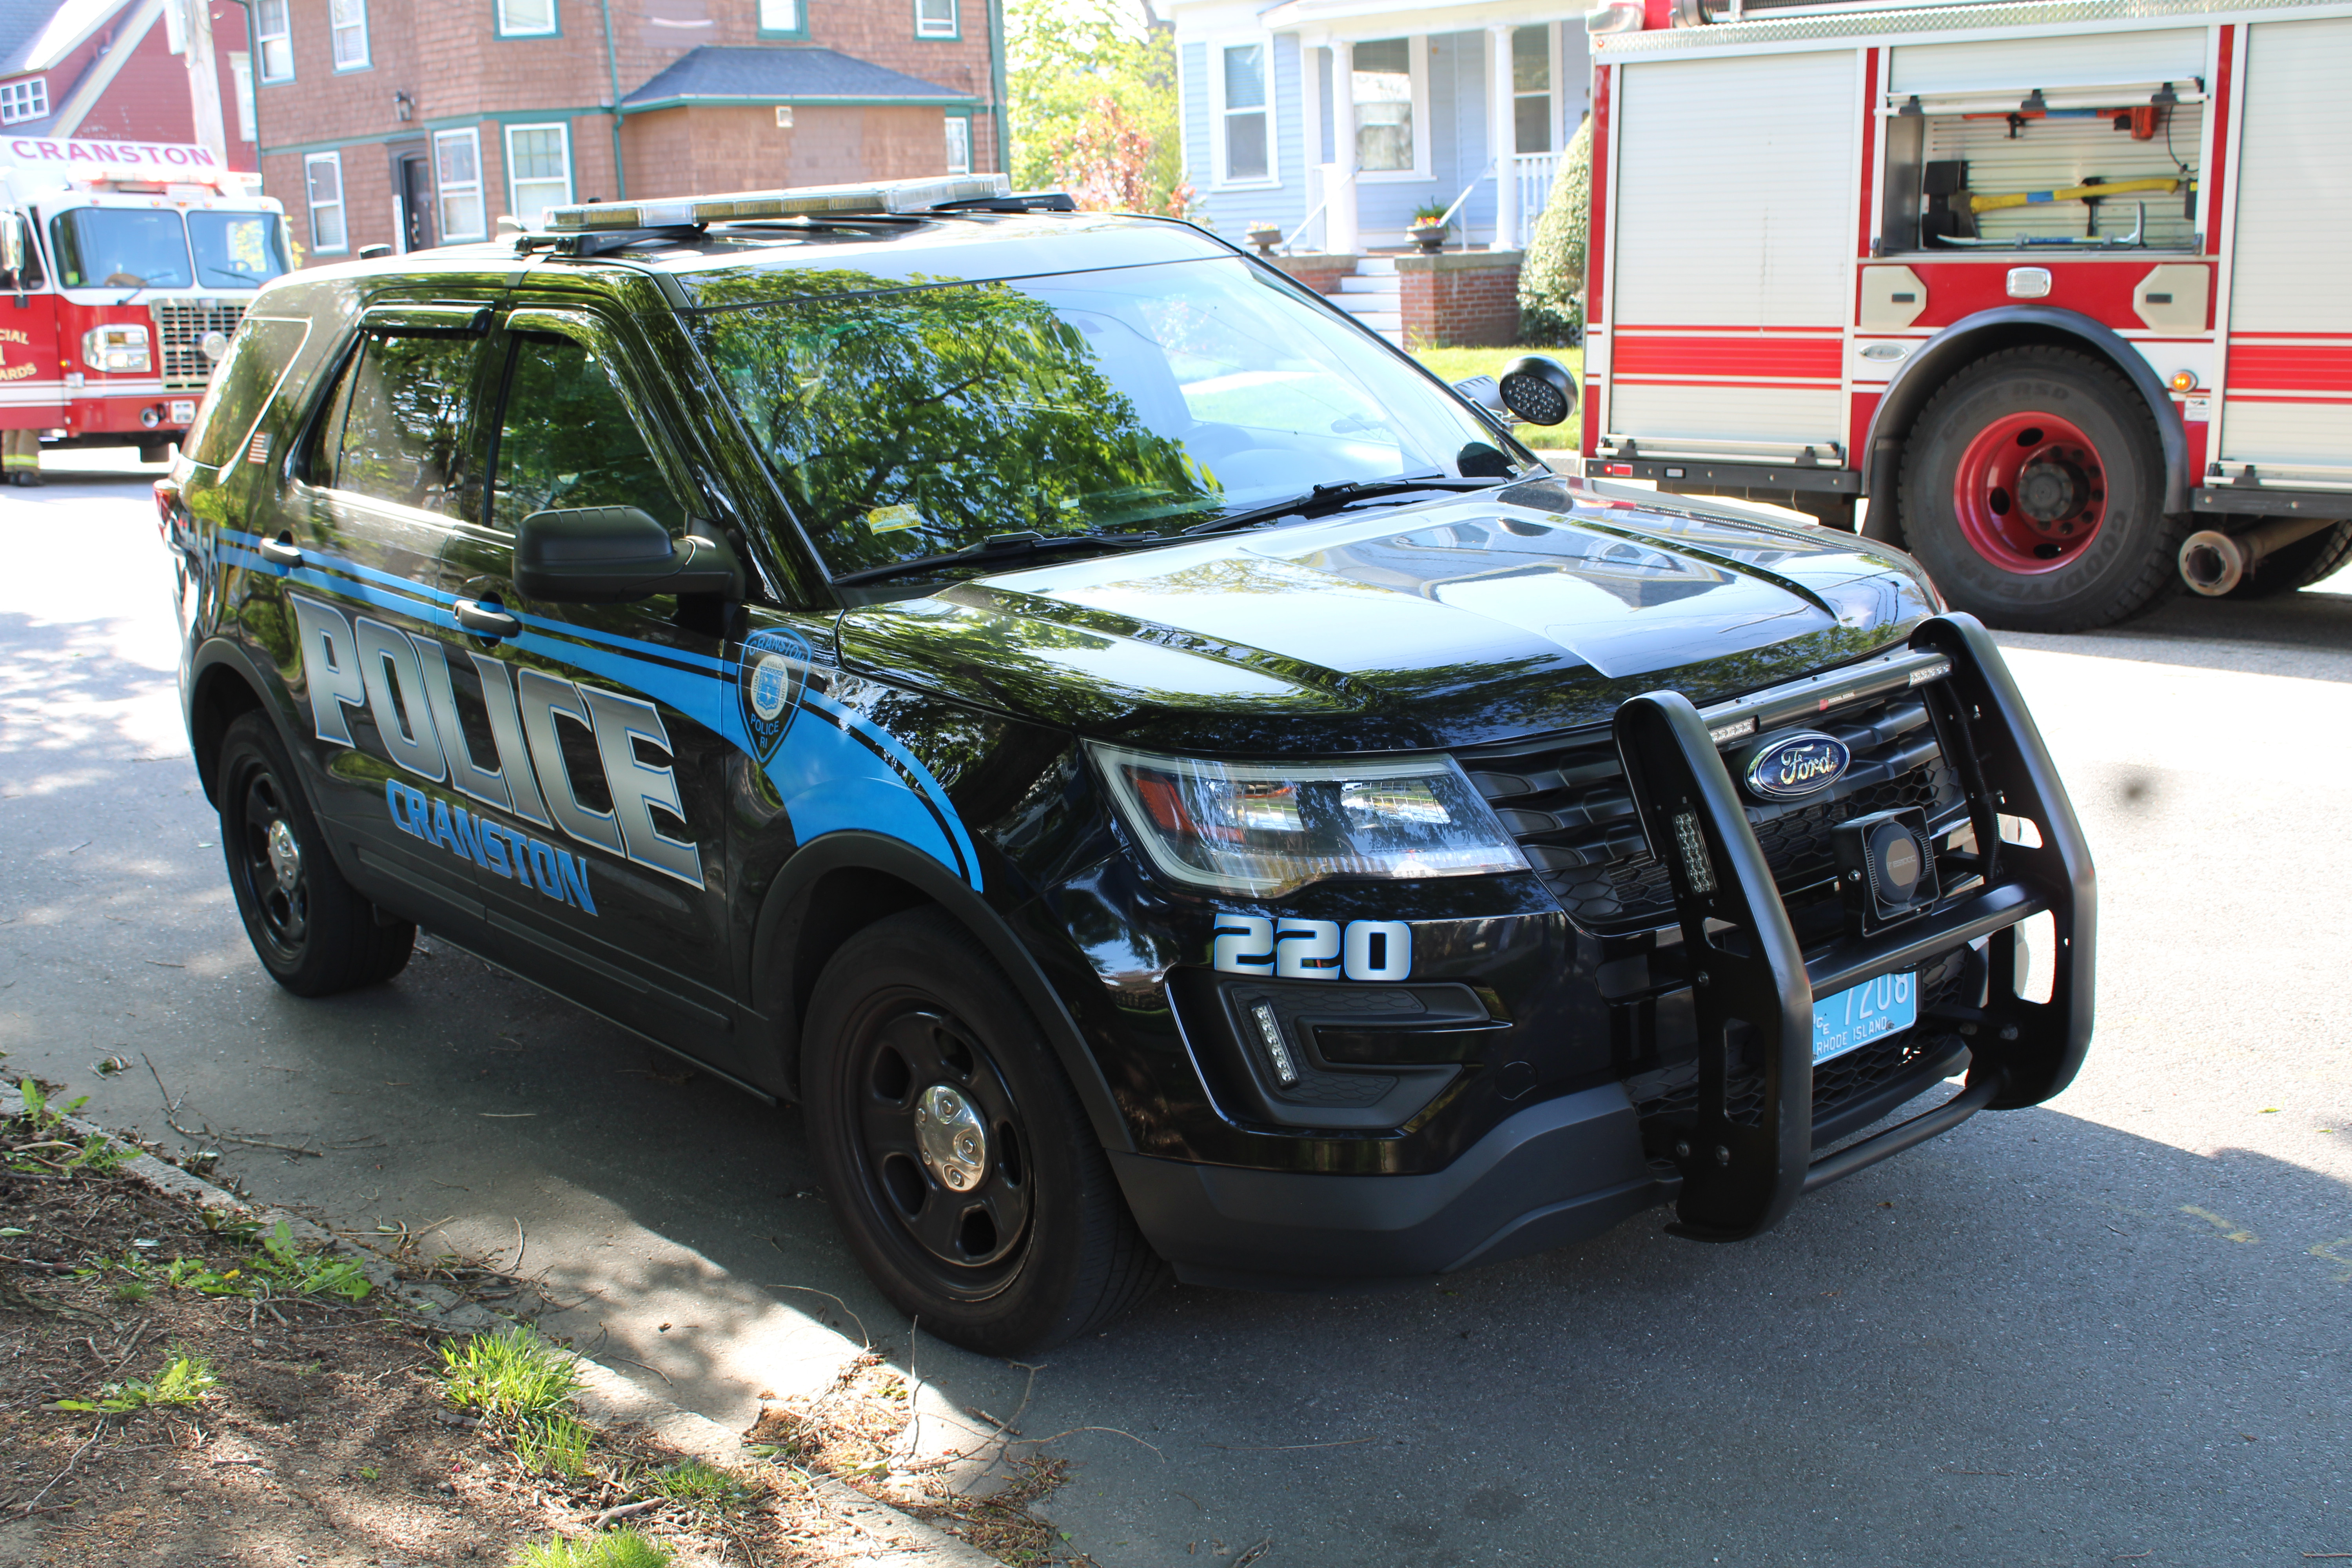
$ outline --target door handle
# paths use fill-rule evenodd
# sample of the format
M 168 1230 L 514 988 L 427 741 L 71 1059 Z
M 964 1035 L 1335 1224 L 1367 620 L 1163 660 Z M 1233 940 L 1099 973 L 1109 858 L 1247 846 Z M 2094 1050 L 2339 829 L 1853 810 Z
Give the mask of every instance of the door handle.
M 475 636 L 494 640 L 512 637 L 519 635 L 523 628 L 519 618 L 494 605 L 459 598 L 455 605 L 455 616 L 460 626 Z
M 290 533 L 282 533 L 278 539 L 263 539 L 258 545 L 259 552 L 265 559 L 277 565 L 290 568 L 301 565 L 303 558 L 300 550 L 293 544 Z

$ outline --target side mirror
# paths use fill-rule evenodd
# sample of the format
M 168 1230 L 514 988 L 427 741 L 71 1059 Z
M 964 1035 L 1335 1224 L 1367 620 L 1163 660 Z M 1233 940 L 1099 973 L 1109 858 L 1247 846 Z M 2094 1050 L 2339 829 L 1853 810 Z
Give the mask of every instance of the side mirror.
M 1573 374 L 1549 356 L 1531 355 L 1520 358 L 1505 366 L 1499 380 L 1499 398 L 1507 411 L 1524 422 L 1541 426 L 1554 426 L 1565 422 L 1577 407 L 1578 389 Z
M 723 594 L 740 595 L 742 578 L 740 565 L 726 543 L 693 535 L 674 542 L 659 521 L 634 506 L 552 509 L 526 515 L 517 526 L 513 575 L 516 587 L 528 597 L 556 602 L 593 603 L 626 602 L 656 595 Z
M 0 274 L 5 274 L 6 286 L 21 295 L 25 293 L 24 268 L 26 240 L 21 219 L 13 212 L 0 212 Z

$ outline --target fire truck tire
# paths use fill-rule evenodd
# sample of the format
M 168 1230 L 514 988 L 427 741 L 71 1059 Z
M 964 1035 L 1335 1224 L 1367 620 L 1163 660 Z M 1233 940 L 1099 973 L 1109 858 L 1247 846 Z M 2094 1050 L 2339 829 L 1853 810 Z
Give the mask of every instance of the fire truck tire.
M 2255 571 L 2226 596 L 2240 599 L 2257 599 L 2280 595 L 2318 583 L 2352 563 L 2352 520 L 2348 520 L 2273 552 L 2259 563 Z
M 2090 354 L 2034 345 L 2001 351 L 1967 366 L 1940 388 L 1924 409 L 1905 445 L 1897 497 L 1904 540 L 1951 605 L 1997 627 L 2053 633 L 2095 628 L 2145 614 L 2179 590 L 2176 553 L 2194 521 L 2163 512 L 2165 469 L 2159 436 L 2138 394 L 2116 370 Z

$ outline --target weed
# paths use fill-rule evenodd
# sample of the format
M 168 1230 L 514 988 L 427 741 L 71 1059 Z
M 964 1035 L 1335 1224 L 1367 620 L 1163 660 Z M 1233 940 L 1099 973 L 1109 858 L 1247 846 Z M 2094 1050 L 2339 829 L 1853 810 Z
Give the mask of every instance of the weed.
M 218 1379 L 207 1358 L 184 1352 L 175 1347 L 163 1369 L 152 1378 L 134 1378 L 103 1385 L 95 1400 L 59 1400 L 52 1406 L 58 1409 L 120 1414 L 148 1408 L 195 1405 L 207 1396 Z
M 380 1471 L 378 1468 L 370 1466 L 362 1466 L 356 1472 L 361 1479 L 372 1482 L 380 1479 Z
M 119 1303 L 132 1304 L 146 1300 L 152 1295 L 152 1288 L 142 1279 L 133 1279 L 118 1283 L 110 1292 L 110 1299 Z
M 526 1547 L 513 1562 L 512 1568 L 668 1568 L 674 1560 L 669 1552 L 652 1543 L 634 1530 L 623 1530 L 577 1542 L 557 1539 Z
M 735 1478 L 698 1459 L 688 1458 L 653 1472 L 644 1478 L 644 1486 L 653 1493 L 688 1504 L 724 1508 L 740 1500 L 745 1491 L 741 1483 Z
M 443 1392 L 453 1405 L 478 1411 L 486 1417 L 502 1417 L 518 1422 L 561 1414 L 579 1384 L 576 1360 L 520 1326 L 443 1346 Z
M 17 1086 L 24 1099 L 25 1116 L 37 1134 L 47 1134 L 61 1129 L 67 1119 L 87 1103 L 89 1096 L 82 1096 L 58 1108 L 49 1101 L 38 1081 L 27 1076 Z
M 518 1424 L 514 1436 L 515 1458 L 524 1469 L 532 1473 L 551 1473 L 575 1479 L 587 1478 L 593 1472 L 588 1453 L 594 1437 L 593 1430 L 572 1416 L 559 1414 L 542 1418 L 522 1420 Z
M 84 1144 L 80 1152 L 68 1165 L 68 1169 L 86 1169 L 101 1175 L 111 1174 L 132 1157 L 132 1151 L 113 1143 L 104 1136 L 95 1136 Z
M 365 1298 L 373 1289 L 362 1269 L 353 1261 L 304 1252 L 296 1243 L 287 1222 L 280 1219 L 271 1234 L 260 1237 L 261 1251 L 254 1260 L 254 1272 L 281 1294 L 302 1296 L 322 1293 L 335 1295 L 355 1302 Z

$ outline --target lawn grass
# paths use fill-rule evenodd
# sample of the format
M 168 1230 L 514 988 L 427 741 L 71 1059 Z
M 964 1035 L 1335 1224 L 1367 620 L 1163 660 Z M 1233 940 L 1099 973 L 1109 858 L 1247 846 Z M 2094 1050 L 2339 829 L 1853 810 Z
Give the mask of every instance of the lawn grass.
M 555 1540 L 526 1547 L 514 1561 L 514 1568 L 667 1568 L 674 1556 L 631 1529 L 576 1541 Z
M 1414 358 L 1449 384 L 1479 374 L 1496 375 L 1511 360 L 1531 353 L 1546 353 L 1557 359 L 1582 382 L 1582 356 L 1580 348 L 1530 349 L 1523 347 L 1490 348 L 1428 348 L 1412 352 Z M 1580 402 L 1576 414 L 1557 427 L 1519 426 L 1517 434 L 1525 444 L 1540 451 L 1574 451 L 1580 447 L 1582 409 Z

